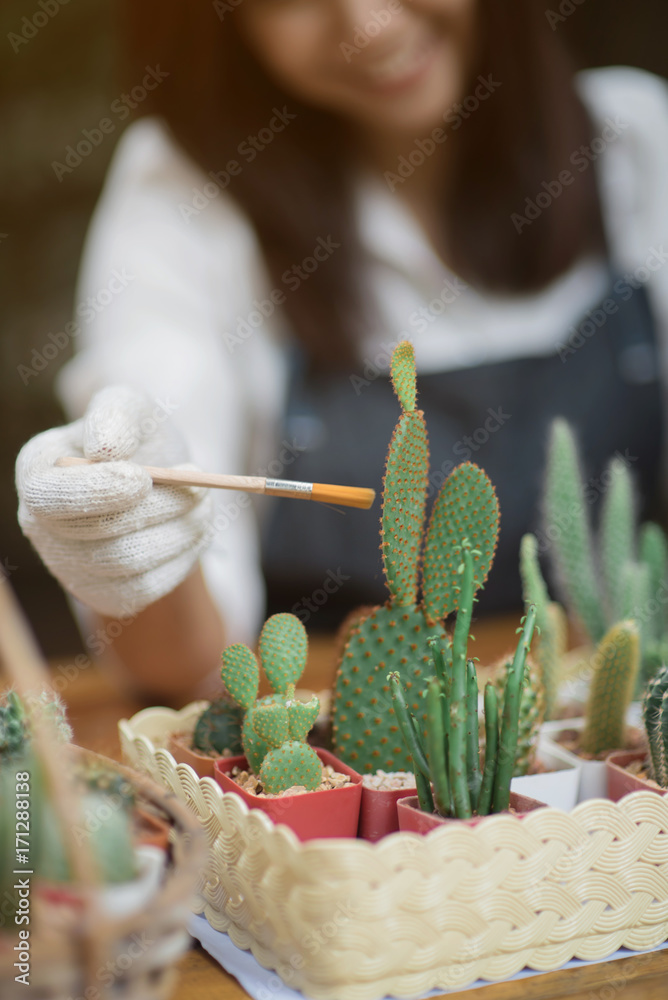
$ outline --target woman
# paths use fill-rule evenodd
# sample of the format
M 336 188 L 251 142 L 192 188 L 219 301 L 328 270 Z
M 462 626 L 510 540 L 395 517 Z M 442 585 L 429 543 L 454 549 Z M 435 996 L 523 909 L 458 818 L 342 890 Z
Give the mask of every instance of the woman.
M 484 594 L 489 608 L 519 601 L 516 565 L 519 536 L 535 525 L 547 426 L 556 413 L 576 424 L 593 475 L 617 449 L 632 461 L 647 500 L 654 497 L 661 454 L 660 356 L 668 322 L 668 281 L 663 244 L 667 213 L 668 99 L 663 81 L 629 69 L 596 71 L 574 78 L 554 29 L 530 0 L 410 0 L 223 0 L 185 5 L 175 2 L 128 7 L 129 89 L 115 105 L 138 116 L 121 141 L 91 230 L 82 268 L 79 302 L 96 301 L 113 273 L 124 277 L 79 335 L 80 352 L 61 375 L 61 394 L 71 416 L 85 419 L 32 440 L 18 458 L 20 522 L 49 567 L 73 595 L 104 617 L 88 635 L 114 633 L 113 652 L 139 685 L 167 697 L 182 698 L 214 674 L 222 642 L 253 636 L 263 613 L 262 566 L 272 609 L 292 610 L 314 626 L 341 616 L 344 606 L 384 598 L 373 515 L 281 501 L 257 511 L 246 497 L 154 488 L 133 462 L 164 465 L 191 460 L 204 469 L 379 487 L 386 447 L 398 411 L 385 375 L 391 346 L 406 335 L 414 341 L 432 452 L 431 496 L 456 463 L 469 457 L 485 467 L 498 487 L 503 519 L 499 558 Z M 56 457 L 70 453 L 106 460 L 93 468 L 55 469 Z

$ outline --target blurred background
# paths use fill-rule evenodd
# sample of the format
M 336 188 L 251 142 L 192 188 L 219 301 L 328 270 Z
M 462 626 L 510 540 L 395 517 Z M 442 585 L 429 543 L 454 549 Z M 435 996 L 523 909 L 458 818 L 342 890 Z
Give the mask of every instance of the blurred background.
M 9 576 L 48 656 L 76 653 L 82 646 L 59 587 L 46 572 L 17 527 L 13 474 L 15 457 L 22 444 L 34 434 L 63 420 L 53 394 L 53 379 L 70 354 L 71 346 L 59 349 L 40 371 L 27 376 L 20 366 L 37 367 L 36 355 L 72 318 L 77 267 L 87 226 L 122 126 L 116 128 L 77 168 L 57 179 L 51 162 L 62 159 L 64 148 L 102 118 L 121 91 L 118 80 L 119 44 L 116 5 L 110 0 L 18 0 L 3 0 L 0 15 L 0 334 L 0 571 Z M 557 29 L 569 40 L 575 60 L 582 67 L 628 63 L 668 77 L 668 53 L 665 46 L 666 0 L 551 0 L 535 0 L 553 11 L 569 13 Z

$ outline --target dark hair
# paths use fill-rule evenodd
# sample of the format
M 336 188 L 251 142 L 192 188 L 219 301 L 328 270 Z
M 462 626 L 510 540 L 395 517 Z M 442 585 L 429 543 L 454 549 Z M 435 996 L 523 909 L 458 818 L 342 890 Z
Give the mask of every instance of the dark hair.
M 306 106 L 274 85 L 247 49 L 235 27 L 235 8 L 228 0 L 158 0 L 126 0 L 121 30 L 127 46 L 125 72 L 129 83 L 141 78 L 148 63 L 170 74 L 141 106 L 141 112 L 162 115 L 175 138 L 207 174 L 239 158 L 238 145 L 267 125 L 275 107 L 297 115 L 287 128 L 230 182 L 228 190 L 255 227 L 273 284 L 282 289 L 282 273 L 312 253 L 318 237 L 331 236 L 342 247 L 285 301 L 285 311 L 294 332 L 315 365 L 336 366 L 355 362 L 360 335 L 372 318 L 358 279 L 363 257 L 356 230 L 346 151 L 346 124 L 333 115 Z M 556 33 L 549 29 L 541 5 L 532 0 L 478 0 L 481 38 L 470 84 L 472 91 L 480 74 L 502 84 L 450 138 L 452 162 L 443 194 L 443 225 L 451 255 L 448 262 L 460 276 L 484 290 L 522 293 L 538 289 L 562 273 L 584 253 L 604 250 L 605 239 L 594 169 L 579 173 L 559 198 L 558 205 L 518 232 L 510 217 L 569 166 L 572 154 L 593 137 L 589 117 L 575 90 L 572 68 Z

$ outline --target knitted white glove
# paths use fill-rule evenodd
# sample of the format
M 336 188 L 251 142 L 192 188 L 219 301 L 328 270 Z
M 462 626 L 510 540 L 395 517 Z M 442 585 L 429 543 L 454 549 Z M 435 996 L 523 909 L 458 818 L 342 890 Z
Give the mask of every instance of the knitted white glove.
M 19 497 L 19 523 L 51 572 L 71 594 L 100 613 L 115 617 L 136 613 L 176 587 L 190 573 L 206 543 L 206 529 L 211 517 L 210 490 L 154 484 L 140 465 L 195 467 L 182 464 L 187 456 L 185 445 L 164 408 L 132 389 L 114 386 L 103 389 L 93 398 L 82 420 L 38 434 L 21 449 L 16 464 L 16 484 Z M 60 456 L 80 456 L 98 461 L 94 466 L 55 467 Z

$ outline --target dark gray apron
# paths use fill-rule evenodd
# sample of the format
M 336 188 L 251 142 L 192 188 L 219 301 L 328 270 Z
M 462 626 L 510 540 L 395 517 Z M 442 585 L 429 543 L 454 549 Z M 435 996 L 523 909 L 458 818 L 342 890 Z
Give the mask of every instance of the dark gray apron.
M 662 452 L 662 402 L 653 318 L 645 288 L 635 289 L 627 301 L 613 277 L 608 295 L 619 307 L 599 329 L 581 322 L 580 332 L 554 355 L 505 361 L 451 372 L 418 376 L 418 403 L 426 416 L 431 457 L 430 504 L 451 468 L 468 458 L 485 468 L 496 488 L 502 513 L 499 545 L 493 569 L 477 606 L 478 613 L 519 608 L 521 600 L 518 560 L 520 538 L 528 530 L 540 531 L 540 502 L 549 424 L 557 414 L 566 417 L 577 430 L 584 459 L 592 516 L 596 519 L 605 487 L 600 478 L 610 457 L 618 452 L 625 456 L 638 483 L 645 517 L 657 508 Z M 382 376 L 359 388 L 358 395 L 348 375 L 309 376 L 302 359 L 295 355 L 284 430 L 286 438 L 304 448 L 284 476 L 303 481 L 375 487 L 379 496 L 372 511 L 327 507 L 314 503 L 276 499 L 263 536 L 263 563 L 268 592 L 268 613 L 293 610 L 311 628 L 335 628 L 346 611 L 360 604 L 380 604 L 387 599 L 379 548 L 380 495 L 387 447 L 400 410 L 388 379 Z

